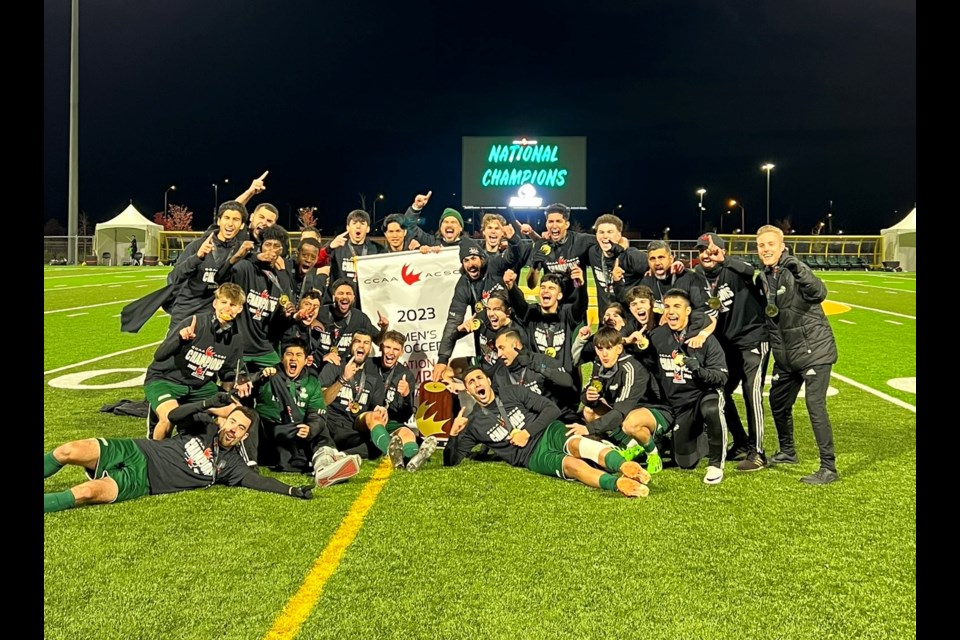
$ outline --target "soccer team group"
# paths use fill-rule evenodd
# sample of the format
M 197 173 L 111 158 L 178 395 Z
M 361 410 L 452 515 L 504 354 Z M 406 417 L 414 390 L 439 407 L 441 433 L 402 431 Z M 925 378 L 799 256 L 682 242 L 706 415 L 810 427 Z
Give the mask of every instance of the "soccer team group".
M 559 203 L 547 206 L 542 236 L 511 213 L 484 215 L 480 240 L 465 236 L 460 212 L 444 208 L 435 235 L 420 227 L 431 193 L 416 196 L 406 212 L 385 217 L 383 246 L 370 239 L 370 214 L 356 209 L 346 217 L 346 231 L 322 245 L 316 228 L 305 228 L 293 256 L 275 206 L 262 202 L 248 214 L 247 201 L 265 190 L 266 172 L 235 199 L 219 205 L 216 223 L 183 250 L 163 288 L 123 308 L 122 330 L 136 332 L 162 307 L 170 316 L 169 330 L 147 371 L 144 388 L 150 407 L 146 439 L 93 438 L 62 444 L 44 455 L 45 479 L 69 464 L 84 467 L 88 481 L 44 495 L 45 512 L 224 484 L 310 499 L 315 490 L 356 476 L 363 460 L 387 455 L 395 468 L 416 471 L 439 449 L 437 439 L 407 426 L 417 407 L 417 378 L 402 362 L 407 338 L 380 312 L 376 326 L 362 310 L 357 288 L 357 256 L 458 247 L 462 272 L 451 299 L 408 312 L 406 322 L 447 317 L 431 379 L 442 382 L 456 409 L 442 454 L 444 466 L 493 456 L 517 467 L 633 497 L 648 496 L 651 478 L 668 466 L 692 470 L 706 457 L 705 484 L 721 484 L 728 459 L 739 472 L 760 471 L 773 464 L 799 464 L 794 441 L 793 408 L 801 388 L 819 452 L 820 468 L 800 480 L 814 486 L 839 480 L 825 396 L 838 349 L 821 304 L 827 295 L 824 283 L 785 248 L 781 229 L 763 225 L 756 234 L 761 270 L 725 252 L 725 240 L 711 232 L 698 237 L 699 260 L 692 268 L 676 260 L 667 241 L 652 241 L 641 251 L 622 238 L 622 220 L 608 213 L 596 218 L 593 235 L 570 230 L 570 209 Z M 771 353 L 773 361 L 769 402 L 780 448 L 769 457 L 763 449 L 764 383 Z M 261 465 L 278 471 L 314 474 L 310 485 L 292 486 L 258 472 Z M 585 269 L 592 269 L 600 320 L 596 333 L 586 320 L 589 297 Z M 473 341 L 476 358 L 451 358 L 458 340 Z M 517 281 L 525 266 L 527 288 L 539 290 L 535 302 L 527 301 Z M 740 388 L 747 420 L 742 419 L 732 395 Z

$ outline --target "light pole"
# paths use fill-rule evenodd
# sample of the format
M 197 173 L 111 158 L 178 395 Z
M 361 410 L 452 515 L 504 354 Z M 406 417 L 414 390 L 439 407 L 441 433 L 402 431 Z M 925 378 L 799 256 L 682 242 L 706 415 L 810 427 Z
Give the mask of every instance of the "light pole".
M 770 225 L 770 174 L 775 165 L 771 163 L 766 163 L 760 168 L 767 173 L 766 184 L 766 224 Z
M 165 190 L 164 197 L 164 209 L 163 213 L 165 217 L 168 212 L 168 194 L 171 190 L 176 191 L 176 185 L 172 184 Z
M 746 229 L 745 224 L 745 213 L 743 205 L 735 199 L 731 199 L 729 202 L 729 206 L 733 207 L 734 206 L 738 206 L 741 211 L 741 229 L 744 230 Z
M 700 221 L 699 228 L 697 234 L 699 236 L 703 229 L 703 215 L 704 209 L 703 202 L 703 198 L 707 189 L 701 188 L 696 191 L 699 196 L 699 211 Z
M 374 220 L 376 221 L 376 206 L 378 201 L 382 201 L 384 198 L 384 194 L 378 194 L 376 198 L 374 199 L 372 209 L 372 215 Z
M 218 183 L 212 183 L 214 191 L 213 216 L 214 223 L 217 219 L 217 211 L 219 203 L 218 194 Z M 229 177 L 223 180 L 224 185 L 229 184 Z

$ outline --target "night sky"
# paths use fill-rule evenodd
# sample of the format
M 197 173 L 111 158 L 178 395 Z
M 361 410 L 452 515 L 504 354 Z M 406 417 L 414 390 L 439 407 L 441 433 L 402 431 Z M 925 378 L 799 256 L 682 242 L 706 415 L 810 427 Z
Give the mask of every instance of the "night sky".
M 267 191 L 252 202 L 272 201 L 281 211 L 280 223 L 296 230 L 296 208 L 316 205 L 326 237 L 360 204 L 358 194 L 385 194 L 376 215 L 405 210 L 415 194 L 432 190 L 428 228 L 444 206 L 460 207 L 461 136 L 587 136 L 587 224 L 619 204 L 621 218 L 648 239 L 670 225 L 672 238 L 694 238 L 699 221 L 697 188 L 704 187 L 705 221 L 717 225 L 730 197 L 743 202 L 748 231 L 766 222 L 766 176 L 759 165 L 771 161 L 771 220 L 789 218 L 797 233 L 807 233 L 832 207 L 834 232 L 874 234 L 900 220 L 916 203 L 916 0 L 873 0 L 865 2 L 755 0 L 738 2 L 613 0 L 495 3 L 472 3 L 469 12 L 450 2 L 323 2 L 299 0 L 101 0 L 80 2 L 79 204 L 94 223 L 114 217 L 131 200 L 148 218 L 163 208 L 164 189 L 174 183 L 169 202 L 190 207 L 197 230 L 211 223 L 216 180 L 221 202 L 234 196 L 267 169 Z M 44 218 L 67 222 L 70 64 L 70 0 L 44 0 Z M 740 225 L 739 208 L 722 222 L 727 233 Z

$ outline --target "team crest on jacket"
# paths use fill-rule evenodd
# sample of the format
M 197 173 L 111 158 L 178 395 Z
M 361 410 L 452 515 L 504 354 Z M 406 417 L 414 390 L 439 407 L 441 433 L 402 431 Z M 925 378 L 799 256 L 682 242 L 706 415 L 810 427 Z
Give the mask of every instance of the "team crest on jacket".
M 191 372 L 192 376 L 199 379 L 206 379 L 211 377 L 222 368 L 225 360 L 224 356 L 217 354 L 211 345 L 202 350 L 192 345 L 185 355 L 185 360 L 194 367 Z

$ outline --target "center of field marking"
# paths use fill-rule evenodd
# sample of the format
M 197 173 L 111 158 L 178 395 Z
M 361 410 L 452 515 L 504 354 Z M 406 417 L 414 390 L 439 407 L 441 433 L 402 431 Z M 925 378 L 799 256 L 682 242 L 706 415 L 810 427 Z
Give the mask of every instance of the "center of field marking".
M 839 374 L 835 372 L 831 372 L 831 376 L 864 391 L 914 413 L 916 413 L 916 406 L 872 388 L 864 384 Z
M 300 628 L 315 606 L 326 583 L 338 567 L 340 561 L 362 526 L 363 521 L 392 472 L 392 465 L 388 457 L 385 457 L 352 505 L 349 511 L 327 546 L 318 558 L 304 580 L 300 588 L 288 602 L 264 638 L 271 640 L 284 640 L 296 637 Z
M 147 344 L 100 356 L 91 359 L 45 371 L 44 376 L 80 366 L 81 366 L 116 356 L 151 347 L 154 347 L 162 343 L 162 341 L 157 341 L 152 343 Z

